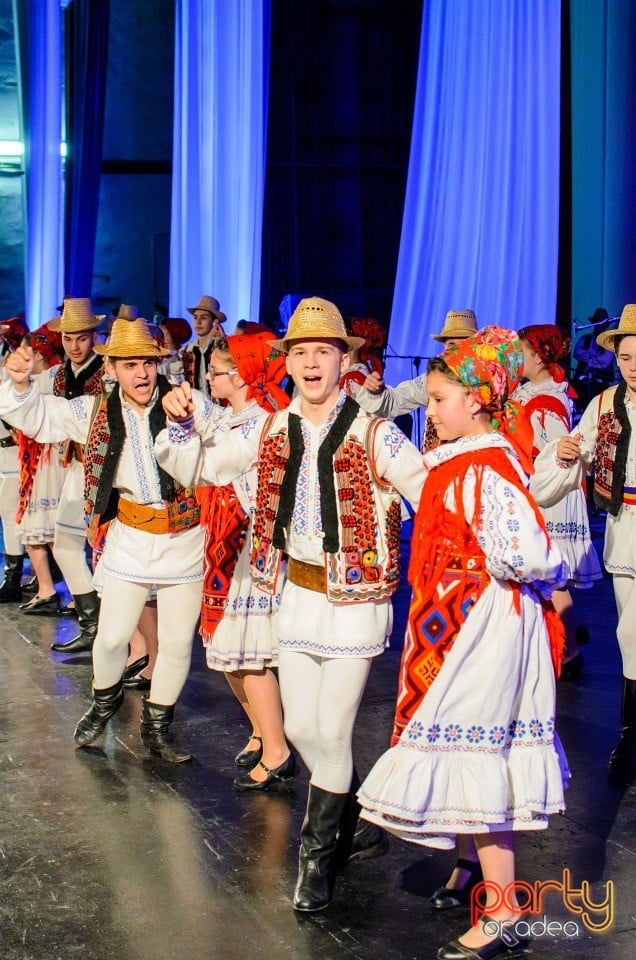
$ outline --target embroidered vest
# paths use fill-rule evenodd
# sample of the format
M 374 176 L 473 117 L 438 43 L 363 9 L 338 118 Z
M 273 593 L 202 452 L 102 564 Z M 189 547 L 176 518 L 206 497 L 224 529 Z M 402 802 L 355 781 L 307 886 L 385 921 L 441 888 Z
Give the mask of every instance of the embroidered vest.
M 85 451 L 84 476 L 84 488 L 85 510 L 91 545 L 99 542 L 103 535 L 102 527 L 110 522 L 117 513 L 119 494 L 113 485 L 116 470 L 125 440 L 125 430 L 119 390 L 116 386 L 110 394 L 103 394 L 95 400 Z M 196 502 L 193 488 L 179 487 L 171 476 L 158 467 L 162 497 L 168 514 L 168 528 L 171 533 L 192 527 L 199 520 L 199 508 Z M 165 426 L 165 416 L 159 400 L 173 388 L 166 378 L 159 376 L 157 383 L 159 395 L 149 414 L 149 427 L 154 439 Z
M 599 408 L 597 436 L 594 454 L 594 499 L 596 504 L 613 516 L 617 516 L 623 504 L 623 492 L 625 484 L 627 458 L 631 431 L 631 426 L 625 404 L 626 384 L 625 381 L 616 387 L 603 392 L 599 397 Z
M 75 376 L 70 359 L 59 365 L 55 373 L 53 384 L 53 395 L 71 399 L 84 395 L 99 396 L 102 390 L 103 358 L 96 353 L 90 363 Z M 76 454 L 78 460 L 82 462 L 81 446 L 72 441 L 68 441 L 60 454 L 60 460 L 63 467 L 67 467 Z
M 374 437 L 381 420 L 360 412 L 355 404 L 357 414 L 331 458 L 335 492 L 335 531 L 325 531 L 325 547 L 332 546 L 334 552 L 325 552 L 327 596 L 330 601 L 343 604 L 390 599 L 399 584 L 401 512 L 400 497 L 392 486 L 380 478 L 375 470 Z M 284 504 L 281 491 L 291 452 L 288 411 L 281 411 L 268 418 L 263 431 L 258 464 L 258 479 L 250 561 L 252 577 L 263 592 L 273 594 L 283 551 L 278 539 L 276 527 L 281 514 L 291 517 L 294 502 Z M 321 481 L 321 501 L 329 496 Z M 336 543 L 326 542 L 334 535 Z M 295 486 L 290 497 L 295 501 Z
M 71 361 L 68 359 L 57 368 L 54 378 L 53 389 L 54 395 L 63 397 L 67 399 L 72 399 L 86 394 L 96 396 L 100 394 L 102 389 L 103 358 L 96 353 L 90 363 L 76 375 L 72 368 Z
M 191 386 L 198 390 L 201 389 L 199 380 L 202 357 L 201 349 L 195 344 L 189 344 L 183 351 L 182 357 L 184 376 Z M 206 370 L 208 366 L 213 347 L 213 342 L 211 340 L 203 354 L 203 358 Z M 206 388 L 204 392 L 209 396 L 209 390 L 206 382 Z

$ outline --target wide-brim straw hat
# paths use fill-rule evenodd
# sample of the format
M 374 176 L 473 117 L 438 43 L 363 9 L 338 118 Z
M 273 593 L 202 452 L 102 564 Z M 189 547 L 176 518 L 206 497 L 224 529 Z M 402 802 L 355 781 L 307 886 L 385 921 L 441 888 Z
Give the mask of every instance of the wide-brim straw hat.
M 170 351 L 164 347 L 160 347 L 153 338 L 145 319 L 141 318 L 129 320 L 117 318 L 114 322 L 109 336 L 105 344 L 96 345 L 93 349 L 97 354 L 111 358 L 154 357 L 158 358 L 168 355 Z
M 432 338 L 440 342 L 450 339 L 458 339 L 471 337 L 477 333 L 478 328 L 476 314 L 471 310 L 463 310 L 461 311 L 449 310 L 446 315 L 444 326 L 439 335 L 431 334 Z
M 66 298 L 63 303 L 62 315 L 50 321 L 48 325 L 50 330 L 71 333 L 76 333 L 97 328 L 104 319 L 105 315 L 94 315 L 90 298 Z
M 314 340 L 329 339 L 338 339 L 345 342 L 349 350 L 354 350 L 362 346 L 365 342 L 364 338 L 348 335 L 341 313 L 333 303 L 318 297 L 303 298 L 298 304 L 291 317 L 287 331 L 283 339 L 272 341 L 272 347 L 287 354 L 291 341 L 306 339 Z
M 216 318 L 222 325 L 227 319 L 226 315 L 220 310 L 220 303 L 216 298 L 207 295 L 203 295 L 194 307 L 189 307 L 185 308 L 192 314 L 197 310 L 206 311 Z
M 636 335 L 636 304 L 626 304 L 622 311 L 618 327 L 610 330 L 606 330 L 598 335 L 596 339 L 597 344 L 605 349 L 614 350 L 614 341 L 618 336 L 632 335 Z
M 133 304 L 128 304 L 122 303 L 119 308 L 116 319 L 134 320 L 139 318 L 139 314 L 138 307 Z

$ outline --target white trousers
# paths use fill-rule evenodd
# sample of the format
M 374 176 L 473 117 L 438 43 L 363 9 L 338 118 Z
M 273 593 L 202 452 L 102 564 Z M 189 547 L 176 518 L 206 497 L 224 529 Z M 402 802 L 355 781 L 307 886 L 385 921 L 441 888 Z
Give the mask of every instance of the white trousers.
M 149 698 L 151 702 L 167 706 L 175 703 L 186 681 L 191 661 L 192 644 L 201 606 L 202 581 L 157 586 L 158 640 L 158 655 L 153 675 Z M 104 574 L 104 578 L 98 630 L 93 650 L 94 685 L 96 689 L 104 689 L 112 686 L 120 680 L 126 663 L 129 641 L 151 591 L 152 584 L 129 582 Z
M 86 559 L 86 534 L 78 535 L 66 529 L 56 525 L 52 550 L 56 561 L 62 572 L 64 579 L 69 591 L 73 596 L 85 594 L 93 591 L 92 574 Z
M 613 582 L 614 591 L 618 614 L 617 636 L 623 664 L 623 675 L 629 679 L 636 679 L 636 578 L 622 575 L 613 575 Z
M 285 719 L 285 731 L 288 738 L 298 751 L 310 771 L 312 784 L 333 793 L 346 793 L 350 789 L 353 768 L 352 753 L 352 739 L 354 724 L 371 666 L 371 658 L 323 658 L 304 653 L 280 650 L 279 655 L 279 682 Z
M 0 478 L 0 517 L 2 528 L 5 553 L 11 556 L 21 556 L 24 552 L 24 547 L 17 536 L 15 518 L 18 506 L 19 477 L 15 474 Z

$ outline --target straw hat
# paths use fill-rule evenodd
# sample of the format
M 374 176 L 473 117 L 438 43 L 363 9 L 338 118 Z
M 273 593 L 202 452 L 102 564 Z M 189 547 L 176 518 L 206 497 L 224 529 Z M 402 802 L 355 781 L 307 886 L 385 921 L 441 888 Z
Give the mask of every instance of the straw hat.
M 627 304 L 623 309 L 617 329 L 606 330 L 598 335 L 596 339 L 597 344 L 605 349 L 613 350 L 615 338 L 626 335 L 632 335 L 636 336 L 636 304 Z
M 448 339 L 458 339 L 471 337 L 477 333 L 477 319 L 473 310 L 467 310 L 457 311 L 451 310 L 447 312 L 443 329 L 439 335 L 431 335 L 434 340 L 442 342 Z
M 227 319 L 226 315 L 220 310 L 220 305 L 218 300 L 211 296 L 203 295 L 195 307 L 189 307 L 185 308 L 192 314 L 197 310 L 206 311 L 216 318 L 222 325 Z
M 350 350 L 361 347 L 365 342 L 363 337 L 348 336 L 343 319 L 338 309 L 333 303 L 318 297 L 310 297 L 301 300 L 292 314 L 286 334 L 284 339 L 272 341 L 272 346 L 283 353 L 288 353 L 290 341 L 302 339 L 338 339 L 344 341 Z
M 55 318 L 48 323 L 49 330 L 71 333 L 77 333 L 87 330 L 94 329 L 99 326 L 105 315 L 94 315 L 90 298 L 66 298 L 63 303 L 63 309 L 61 317 Z
M 131 304 L 126 304 L 122 303 L 119 308 L 116 319 L 135 320 L 139 318 L 138 306 Z
M 141 318 L 128 320 L 118 318 L 114 322 L 109 336 L 105 344 L 99 344 L 94 347 L 95 353 L 103 356 L 115 358 L 148 357 L 164 357 L 171 351 L 159 346 L 153 338 L 145 319 Z

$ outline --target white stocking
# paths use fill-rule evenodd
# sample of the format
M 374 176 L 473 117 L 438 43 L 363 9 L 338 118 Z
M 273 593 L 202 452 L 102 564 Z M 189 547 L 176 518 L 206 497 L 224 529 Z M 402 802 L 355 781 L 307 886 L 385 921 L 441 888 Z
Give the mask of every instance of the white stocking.
M 326 659 L 307 654 L 280 650 L 279 655 L 279 681 L 285 718 L 285 733 L 301 755 L 311 774 L 311 783 L 333 793 L 346 793 L 350 789 L 353 768 L 351 744 L 354 724 L 371 665 L 371 659 L 353 658 Z

